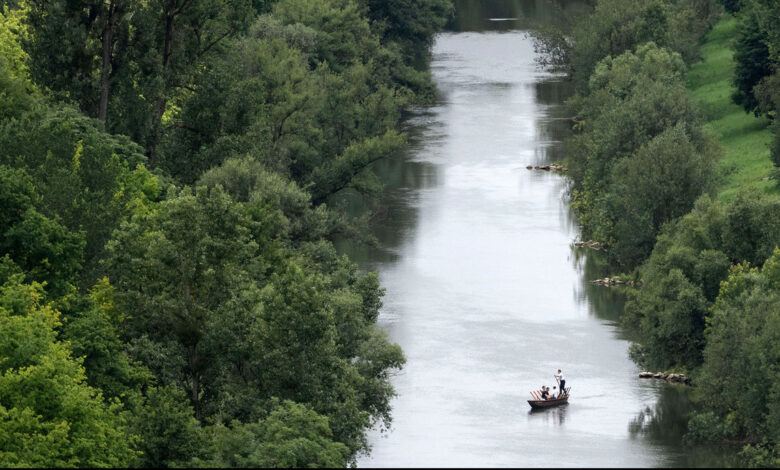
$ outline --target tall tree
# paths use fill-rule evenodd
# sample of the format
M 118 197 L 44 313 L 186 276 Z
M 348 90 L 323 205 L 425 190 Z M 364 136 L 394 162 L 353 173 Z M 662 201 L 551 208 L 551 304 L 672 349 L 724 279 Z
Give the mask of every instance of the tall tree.
M 113 81 L 123 64 L 124 47 L 117 47 L 120 42 L 126 42 L 130 30 L 132 13 L 141 4 L 136 0 L 90 0 L 83 2 L 75 2 L 67 0 L 30 0 L 28 20 L 31 31 L 28 42 L 28 49 L 30 53 L 32 74 L 35 81 L 50 89 L 58 95 L 75 101 L 88 114 L 102 121 L 106 120 Z
M 733 82 L 736 89 L 732 95 L 734 102 L 744 107 L 747 112 L 754 112 L 757 116 L 759 113 L 759 103 L 754 93 L 754 89 L 762 80 L 774 72 L 770 59 L 766 35 L 759 26 L 758 13 L 754 8 L 743 12 L 740 24 L 741 26 L 737 40 L 734 46 L 734 55 L 735 65 Z
M 127 431 L 127 427 L 119 412 L 118 404 L 107 405 L 98 391 L 87 385 L 84 370 L 78 360 L 74 359 L 66 345 L 56 339 L 56 329 L 60 326 L 59 313 L 43 302 L 42 287 L 38 284 L 22 284 L 16 276 L 0 288 L 0 389 L 0 465 L 7 467 L 69 467 L 73 466 L 96 467 L 123 467 L 131 465 L 136 455 L 132 448 L 134 439 Z

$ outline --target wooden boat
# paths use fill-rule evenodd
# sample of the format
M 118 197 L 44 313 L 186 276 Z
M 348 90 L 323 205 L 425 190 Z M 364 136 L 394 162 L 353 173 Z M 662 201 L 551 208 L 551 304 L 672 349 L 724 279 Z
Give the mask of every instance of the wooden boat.
M 560 398 L 548 400 L 543 399 L 541 395 L 541 391 L 534 391 L 530 392 L 531 396 L 535 399 L 531 400 L 527 400 L 532 409 L 541 409 L 553 407 L 568 403 L 570 388 L 571 387 L 567 387 L 564 394 Z

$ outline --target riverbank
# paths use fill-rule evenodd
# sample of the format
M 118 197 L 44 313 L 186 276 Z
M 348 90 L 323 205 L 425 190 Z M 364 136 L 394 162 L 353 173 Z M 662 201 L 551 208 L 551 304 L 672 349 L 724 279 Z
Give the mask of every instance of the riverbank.
M 772 385 L 752 385 L 776 381 L 770 368 L 780 360 L 776 337 L 780 329 L 780 249 L 780 204 L 768 145 L 772 139 L 766 118 L 757 118 L 732 102 L 734 76 L 751 75 L 762 63 L 761 46 L 775 36 L 773 25 L 754 18 L 769 18 L 770 4 L 750 3 L 736 20 L 707 1 L 696 5 L 667 2 L 665 27 L 646 22 L 652 11 L 638 9 L 624 0 L 600 0 L 589 20 L 580 22 L 573 30 L 573 47 L 558 56 L 571 58 L 572 78 L 578 93 L 569 103 L 577 119 L 573 136 L 566 143 L 572 187 L 572 206 L 579 217 L 583 238 L 602 242 L 610 273 L 629 273 L 642 283 L 640 289 L 629 289 L 621 321 L 634 341 L 628 354 L 643 370 L 663 370 L 687 374 L 696 385 L 701 407 L 685 422 L 687 444 L 721 444 L 738 442 L 744 445 L 739 457 L 755 465 L 771 465 L 777 458 L 778 427 L 773 417 L 779 402 L 765 391 Z M 560 52 L 554 35 L 542 48 Z M 598 38 L 622 35 L 624 41 L 600 42 Z M 616 25 L 636 25 L 631 35 Z M 742 79 L 740 88 L 749 93 L 751 84 Z M 688 25 L 680 18 L 697 18 L 696 25 Z M 761 23 L 749 30 L 750 21 Z
M 731 201 L 739 189 L 749 187 L 768 193 L 780 194 L 778 186 L 768 177 L 773 168 L 768 146 L 772 138 L 768 125 L 770 121 L 765 117 L 756 117 L 733 102 L 731 96 L 735 89 L 732 83 L 735 68 L 733 44 L 737 37 L 739 24 L 737 18 L 726 14 L 705 37 L 700 49 L 702 60 L 691 66 L 686 76 L 686 84 L 695 100 L 702 108 L 707 123 L 704 127 L 715 135 L 723 147 L 724 153 L 717 167 L 717 198 L 724 202 Z

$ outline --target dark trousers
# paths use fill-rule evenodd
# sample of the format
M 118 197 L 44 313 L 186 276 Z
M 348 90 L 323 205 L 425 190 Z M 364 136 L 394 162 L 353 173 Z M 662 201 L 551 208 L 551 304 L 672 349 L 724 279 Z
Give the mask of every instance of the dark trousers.
M 566 393 L 565 388 L 565 380 L 560 380 L 560 394 L 564 394 Z

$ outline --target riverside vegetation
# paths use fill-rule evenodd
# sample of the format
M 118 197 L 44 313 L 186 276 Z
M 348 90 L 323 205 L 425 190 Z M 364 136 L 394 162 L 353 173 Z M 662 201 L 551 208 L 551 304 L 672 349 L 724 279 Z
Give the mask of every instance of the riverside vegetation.
M 544 53 L 542 63 L 568 72 L 577 92 L 569 102 L 574 117 L 574 135 L 566 142 L 568 174 L 572 180 L 572 206 L 581 220 L 583 238 L 601 242 L 612 270 L 630 274 L 640 287 L 629 291 L 623 321 L 636 338 L 630 356 L 646 369 L 679 371 L 693 377 L 698 410 L 690 419 L 686 441 L 725 443 L 741 448 L 740 455 L 747 466 L 780 466 L 780 269 L 780 199 L 772 163 L 780 166 L 780 130 L 776 117 L 780 96 L 780 4 L 771 0 L 746 0 L 717 3 L 706 0 L 598 0 L 591 17 L 572 26 L 570 34 L 550 29 L 537 34 L 537 48 Z
M 432 100 L 435 91 L 426 65 L 433 34 L 444 24 L 451 8 L 447 0 L 396 1 L 354 0 L 89 0 L 4 0 L 0 14 L 0 452 L 0 466 L 346 466 L 368 448 L 365 432 L 373 425 L 390 425 L 391 373 L 405 363 L 402 351 L 375 326 L 383 292 L 375 273 L 363 274 L 345 257 L 338 257 L 330 240 L 338 234 L 368 240 L 363 221 L 350 219 L 331 203 L 335 194 L 350 190 L 369 199 L 382 187 L 368 167 L 405 144 L 398 127 L 403 108 Z

